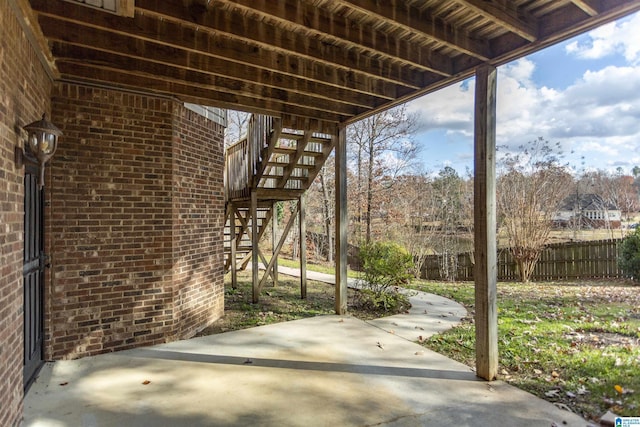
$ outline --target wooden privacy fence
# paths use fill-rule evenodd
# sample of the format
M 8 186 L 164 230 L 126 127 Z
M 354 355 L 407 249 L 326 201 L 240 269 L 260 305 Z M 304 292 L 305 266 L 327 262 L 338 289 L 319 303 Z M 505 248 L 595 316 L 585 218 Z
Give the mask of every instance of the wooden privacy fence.
M 618 247 L 622 239 L 605 240 L 582 242 L 571 242 L 548 245 L 542 251 L 531 278 L 534 281 L 545 281 L 575 279 L 611 278 L 619 278 L 624 276 L 617 263 Z M 450 256 L 446 258 L 441 255 L 434 255 L 426 258 L 422 268 L 422 277 L 431 280 L 443 280 L 448 279 L 441 274 L 445 270 L 442 266 L 454 267 L 455 277 L 449 277 L 450 280 L 473 281 L 473 252 L 466 252 Z M 497 267 L 498 281 L 518 281 L 519 277 L 516 263 L 508 247 L 498 250 Z

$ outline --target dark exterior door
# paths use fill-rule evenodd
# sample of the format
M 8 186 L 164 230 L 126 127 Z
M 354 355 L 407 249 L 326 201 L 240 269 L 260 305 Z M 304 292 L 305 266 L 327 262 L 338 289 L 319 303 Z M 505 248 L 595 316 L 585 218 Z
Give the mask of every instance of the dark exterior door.
M 44 193 L 38 184 L 38 169 L 28 164 L 25 169 L 24 183 L 25 187 L 24 208 L 24 263 L 23 269 L 24 309 L 24 386 L 25 390 L 30 386 L 43 363 L 43 339 L 44 333 L 43 310 L 43 296 L 45 259 L 44 248 L 44 221 L 43 209 Z

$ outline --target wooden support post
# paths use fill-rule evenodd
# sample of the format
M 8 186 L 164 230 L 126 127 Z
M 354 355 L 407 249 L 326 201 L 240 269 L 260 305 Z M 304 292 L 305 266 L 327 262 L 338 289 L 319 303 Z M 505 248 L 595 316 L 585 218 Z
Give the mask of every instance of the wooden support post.
M 236 211 L 231 203 L 229 206 L 230 211 L 229 220 L 230 246 L 230 263 L 231 275 L 232 289 L 237 289 L 237 281 L 236 256 L 237 258 L 236 250 L 237 246 L 236 219 Z
M 276 258 L 273 265 L 273 287 L 277 286 L 278 276 L 278 263 L 277 254 L 275 253 L 275 249 L 277 242 L 278 219 L 277 216 L 277 202 L 272 203 L 272 258 L 274 257 Z
M 286 238 L 292 227 L 298 214 L 299 208 L 299 204 L 297 204 L 295 210 L 292 214 L 284 229 L 282 234 L 276 247 L 275 256 L 271 259 L 270 263 L 266 266 L 266 270 L 264 275 L 258 284 L 258 293 L 262 288 L 267 276 L 271 271 L 286 239 Z
M 304 194 L 298 198 L 299 208 L 299 232 L 300 254 L 300 273 L 301 299 L 307 299 L 307 280 L 306 273 L 307 275 L 306 242 L 306 220 L 305 216 L 306 210 L 306 198 Z
M 253 189 L 251 192 L 251 204 L 250 208 L 251 226 L 252 263 L 252 302 L 256 304 L 259 300 L 259 296 L 260 290 L 258 285 L 259 277 L 259 262 L 258 239 L 258 229 L 257 206 L 257 192 Z
M 334 138 L 336 138 L 335 149 L 335 213 L 336 217 L 335 226 L 336 267 L 335 288 L 335 313 L 341 315 L 346 313 L 347 309 L 347 246 L 348 242 L 347 187 L 347 173 L 346 126 L 338 126 Z
M 496 191 L 495 153 L 496 117 L 496 68 L 492 66 L 482 66 L 476 70 L 474 160 L 474 228 L 475 264 L 474 269 L 475 295 L 476 363 L 476 375 L 490 381 L 496 379 L 498 364 L 497 309 Z
M 264 266 L 270 265 L 269 264 L 269 263 L 261 251 L 258 248 L 258 252 L 260 260 Z M 271 269 L 271 271 L 269 274 L 265 273 L 265 276 L 271 276 L 273 282 L 274 278 L 273 276 L 273 272 Z M 262 278 L 261 281 L 262 283 Z

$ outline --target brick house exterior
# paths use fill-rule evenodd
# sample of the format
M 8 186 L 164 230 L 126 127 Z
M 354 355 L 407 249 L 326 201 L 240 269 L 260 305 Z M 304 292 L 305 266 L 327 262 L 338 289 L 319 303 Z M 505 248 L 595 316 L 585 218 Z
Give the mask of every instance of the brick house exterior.
M 39 118 L 44 111 L 50 112 L 50 98 L 52 83 L 37 58 L 37 52 L 33 49 L 8 3 L 1 0 L 0 5 L 0 268 L 1 272 L 0 285 L 0 426 L 10 426 L 18 424 L 22 414 L 23 386 L 22 370 L 23 366 L 22 267 L 23 261 L 23 201 L 24 197 L 23 170 L 15 167 L 13 151 L 18 141 L 17 127 L 23 126 Z
M 22 145 L 19 128 L 41 117 L 43 112 L 50 113 L 51 121 L 64 132 L 55 156 L 47 167 L 45 193 L 45 250 L 50 256 L 51 268 L 45 271 L 44 320 L 44 360 L 69 359 L 190 337 L 221 316 L 223 309 L 223 238 L 224 204 L 223 181 L 223 126 L 194 112 L 173 98 L 65 82 L 53 83 L 38 59 L 38 49 L 30 42 L 13 7 L 4 0 L 0 2 L 0 260 L 1 277 L 0 288 L 0 426 L 18 426 L 22 415 L 23 387 L 23 301 L 22 286 L 24 218 L 24 170 L 14 164 L 13 147 Z

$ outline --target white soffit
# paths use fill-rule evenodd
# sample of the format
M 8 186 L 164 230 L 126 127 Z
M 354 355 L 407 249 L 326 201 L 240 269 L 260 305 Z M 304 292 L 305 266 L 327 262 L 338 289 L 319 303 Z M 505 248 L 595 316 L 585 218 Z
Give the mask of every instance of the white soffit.
M 127 17 L 133 17 L 134 11 L 134 0 L 66 0 L 67 2 L 81 4 L 93 8 L 102 10 L 108 12 Z

